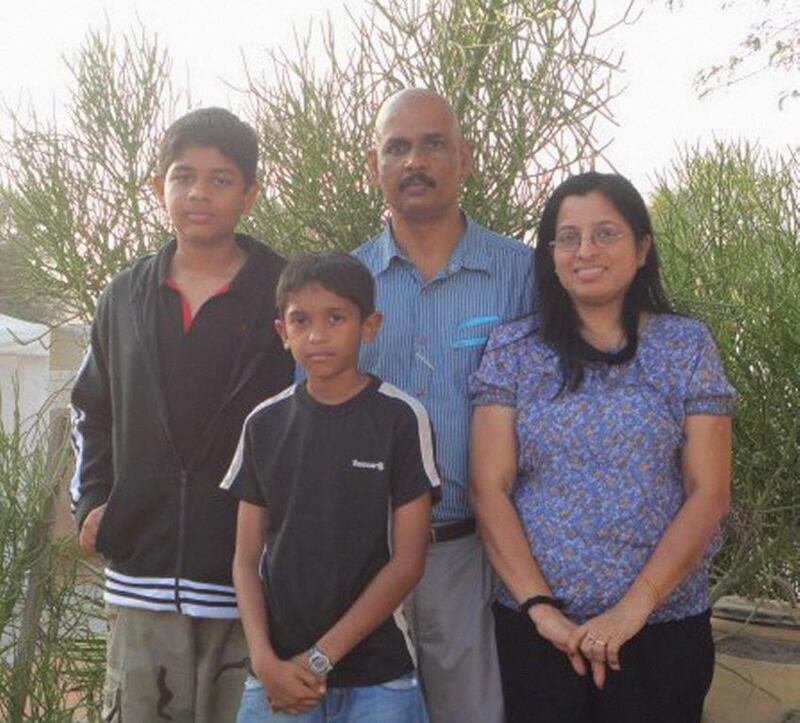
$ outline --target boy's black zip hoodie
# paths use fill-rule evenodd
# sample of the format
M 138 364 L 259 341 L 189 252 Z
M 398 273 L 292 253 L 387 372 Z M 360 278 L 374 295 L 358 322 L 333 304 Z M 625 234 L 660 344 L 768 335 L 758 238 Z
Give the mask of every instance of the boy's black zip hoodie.
M 239 238 L 250 250 L 249 263 L 256 263 L 264 285 L 252 312 L 254 318 L 223 402 L 208 423 L 198 452 L 183 465 L 171 436 L 157 350 L 157 295 L 159 291 L 159 262 L 163 255 L 174 253 L 174 241 L 115 277 L 100 297 L 91 336 L 91 344 L 72 391 L 73 441 L 77 468 L 70 484 L 70 503 L 79 526 L 93 508 L 108 503 L 97 536 L 96 549 L 110 562 L 106 571 L 105 600 L 110 603 L 155 610 L 174 610 L 200 617 L 235 617 L 237 613 L 230 573 L 235 540 L 236 502 L 218 487 L 235 451 L 244 418 L 255 405 L 291 384 L 293 364 L 274 330 L 275 288 L 285 261 L 264 244 L 246 237 Z

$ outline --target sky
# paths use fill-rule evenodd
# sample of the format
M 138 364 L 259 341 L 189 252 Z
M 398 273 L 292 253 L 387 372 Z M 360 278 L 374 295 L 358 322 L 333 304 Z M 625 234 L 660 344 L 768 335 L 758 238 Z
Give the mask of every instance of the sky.
M 645 194 L 686 146 L 707 147 L 716 140 L 746 139 L 776 151 L 800 147 L 800 100 L 790 101 L 782 111 L 778 108 L 779 92 L 790 82 L 784 74 L 767 73 L 699 100 L 692 84 L 695 74 L 707 65 L 727 59 L 752 24 L 764 16 L 764 0 L 689 0 L 670 13 L 664 0 L 636 0 L 641 15 L 635 23 L 618 28 L 598 40 L 599 47 L 624 55 L 616 87 L 620 94 L 611 107 L 617 125 L 600 128 L 600 140 L 610 142 L 607 159 L 620 172 L 628 176 Z M 176 86 L 191 89 L 192 105 L 224 105 L 235 110 L 243 103 L 235 88 L 244 86 L 244 59 L 256 73 L 265 65 L 268 48 L 291 48 L 293 25 L 305 29 L 310 21 L 330 16 L 345 38 L 348 21 L 345 7 L 358 16 L 368 6 L 365 0 L 293 0 L 289 3 L 228 0 L 216 4 L 183 0 L 33 0 L 19 3 L 0 2 L 0 102 L 25 113 L 30 106 L 41 115 L 62 116 L 71 80 L 63 60 L 75 54 L 89 28 L 125 32 L 140 22 L 149 33 L 155 33 L 171 55 Z M 602 12 L 614 16 L 628 5 L 627 0 L 598 0 Z M 8 122 L 0 112 L 0 133 L 8 130 Z

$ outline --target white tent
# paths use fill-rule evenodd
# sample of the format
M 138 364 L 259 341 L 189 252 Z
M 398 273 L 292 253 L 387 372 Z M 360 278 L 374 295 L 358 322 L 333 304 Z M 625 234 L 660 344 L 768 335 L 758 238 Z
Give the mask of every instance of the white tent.
M 15 411 L 18 407 L 23 429 L 27 429 L 48 399 L 50 382 L 49 354 L 50 342 L 50 332 L 47 326 L 18 319 L 0 314 L 0 420 L 4 429 L 9 430 L 13 427 Z

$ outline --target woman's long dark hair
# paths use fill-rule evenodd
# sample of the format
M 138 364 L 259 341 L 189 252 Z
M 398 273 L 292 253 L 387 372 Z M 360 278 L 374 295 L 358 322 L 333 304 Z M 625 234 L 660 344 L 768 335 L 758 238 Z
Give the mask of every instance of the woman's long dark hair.
M 599 192 L 609 201 L 631 227 L 637 246 L 647 236 L 653 239 L 652 224 L 644 201 L 631 182 L 619 175 L 588 172 L 570 177 L 556 188 L 545 205 L 538 228 L 534 268 L 536 307 L 540 322 L 540 332 L 544 341 L 554 349 L 558 356 L 562 373 L 562 385 L 559 393 L 576 390 L 582 383 L 586 344 L 579 335 L 579 319 L 572 301 L 556 276 L 551 243 L 555 237 L 557 217 L 563 200 L 570 196 L 584 196 L 592 192 Z M 623 306 L 623 327 L 627 342 L 624 352 L 625 358 L 630 358 L 635 354 L 638 343 L 638 326 L 642 312 L 667 313 L 672 309 L 660 280 L 658 254 L 653 240 L 643 265 L 638 269 L 624 299 Z

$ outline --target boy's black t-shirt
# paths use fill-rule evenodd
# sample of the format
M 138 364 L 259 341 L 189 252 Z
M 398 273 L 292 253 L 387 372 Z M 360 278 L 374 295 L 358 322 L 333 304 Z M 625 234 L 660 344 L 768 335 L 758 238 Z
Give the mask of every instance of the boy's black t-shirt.
M 428 492 L 438 495 L 439 479 L 435 466 L 432 433 L 427 413 L 419 402 L 393 386 L 373 377 L 363 391 L 340 405 L 325 405 L 313 400 L 303 384 L 297 384 L 256 407 L 246 420 L 235 458 L 222 485 L 238 498 L 268 508 L 266 544 L 260 567 L 268 609 L 271 641 L 278 656 L 284 660 L 308 649 L 344 615 L 390 557 L 392 510 Z M 399 677 L 414 669 L 414 653 L 401 607 L 339 662 L 328 677 L 329 687 L 372 686 Z

